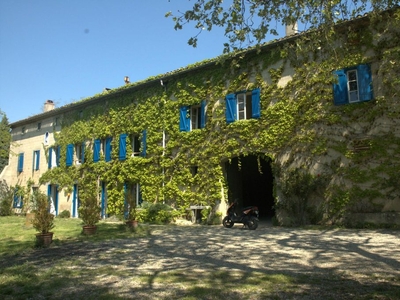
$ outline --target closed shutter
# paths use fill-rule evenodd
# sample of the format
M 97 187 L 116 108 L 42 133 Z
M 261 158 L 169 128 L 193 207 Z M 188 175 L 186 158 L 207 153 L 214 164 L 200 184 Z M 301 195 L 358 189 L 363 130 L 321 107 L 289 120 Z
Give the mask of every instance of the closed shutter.
M 73 162 L 74 146 L 73 144 L 69 144 L 67 145 L 66 158 L 66 166 L 72 166 Z
M 189 107 L 187 106 L 183 106 L 181 107 L 180 108 L 180 131 L 190 131 L 190 118 L 188 118 L 188 111 Z
M 347 77 L 345 72 L 342 68 L 342 70 L 338 70 L 334 72 L 334 74 L 337 78 L 338 82 L 333 84 L 334 104 L 336 105 L 340 105 L 348 103 L 348 96 L 347 81 Z
M 51 148 L 53 147 L 49 148 L 48 163 L 48 169 L 51 169 L 52 165 L 52 164 L 53 148 Z
M 119 159 L 121 160 L 125 160 L 126 158 L 126 142 L 127 134 L 121 134 L 119 137 Z
M 206 106 L 206 101 L 204 100 L 202 101 L 201 102 L 201 106 L 200 110 L 201 108 L 200 115 L 200 128 L 204 128 L 205 127 L 206 119 L 206 114 L 205 110 Z
M 226 120 L 228 124 L 234 122 L 237 118 L 237 103 L 235 94 L 228 94 L 226 97 Z
M 371 76 L 371 73 L 370 66 L 366 64 L 362 64 L 362 65 L 357 66 L 359 94 L 359 100 L 362 101 L 368 101 L 373 99 L 372 74 Z
M 100 149 L 101 143 L 100 139 L 96 139 L 95 141 L 94 139 L 93 152 L 93 160 L 94 162 L 98 162 L 100 158 Z
M 111 157 L 112 147 L 111 143 L 112 141 L 112 137 L 108 137 L 107 139 L 106 137 L 105 146 L 105 160 L 106 162 L 111 161 Z
M 259 88 L 252 90 L 252 118 L 260 118 L 260 90 Z
M 18 159 L 18 169 L 17 167 L 18 172 L 22 172 L 23 170 L 24 158 L 24 154 L 22 153 L 20 153 Z

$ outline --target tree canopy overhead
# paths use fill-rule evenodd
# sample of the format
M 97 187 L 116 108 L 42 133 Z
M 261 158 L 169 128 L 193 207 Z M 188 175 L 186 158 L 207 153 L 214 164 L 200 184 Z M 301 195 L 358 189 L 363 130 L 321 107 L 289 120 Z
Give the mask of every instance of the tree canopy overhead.
M 210 31 L 216 27 L 224 28 L 228 42 L 224 44 L 224 53 L 262 43 L 268 35 L 278 35 L 277 28 L 282 25 L 301 24 L 302 30 L 313 28 L 324 28 L 329 29 L 334 24 L 342 20 L 350 19 L 368 12 L 379 12 L 399 5 L 400 0 L 280 0 L 198 0 L 193 2 L 192 9 L 175 13 L 167 12 L 166 17 L 171 17 L 175 24 L 174 29 L 179 30 L 187 26 L 192 26 L 199 31 L 187 41 L 189 45 L 196 47 L 200 33 L 205 30 Z

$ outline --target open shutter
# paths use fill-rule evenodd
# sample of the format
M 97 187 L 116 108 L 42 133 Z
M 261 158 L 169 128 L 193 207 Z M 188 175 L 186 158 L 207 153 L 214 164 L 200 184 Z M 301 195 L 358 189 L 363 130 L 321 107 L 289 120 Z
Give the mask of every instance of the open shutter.
M 338 82 L 333 84 L 334 102 L 335 105 L 340 105 L 348 103 L 348 98 L 347 81 L 347 77 L 345 72 L 342 68 L 342 70 L 338 70 L 334 72 L 334 73 L 337 78 Z
M 237 102 L 235 94 L 228 94 L 226 97 L 226 120 L 228 124 L 234 122 L 237 118 Z
M 106 162 L 111 161 L 111 155 L 112 147 L 111 143 L 112 141 L 112 137 L 108 137 L 107 139 L 106 137 L 105 144 L 105 160 Z
M 22 172 L 23 171 L 24 155 L 23 153 L 20 153 L 18 159 L 18 172 Z
M 252 118 L 260 118 L 260 90 L 259 88 L 252 90 Z
M 188 118 L 188 111 L 189 107 L 187 106 L 183 106 L 181 107 L 180 108 L 180 131 L 190 131 L 190 118 Z
M 206 114 L 205 110 L 206 106 L 206 101 L 204 100 L 202 101 L 201 102 L 201 106 L 200 110 L 201 108 L 200 115 L 200 128 L 204 128 L 205 127 L 206 119 Z
M 93 152 L 93 160 L 94 162 L 98 162 L 100 158 L 100 149 L 101 143 L 100 139 L 96 139 L 95 141 L 94 139 Z
M 81 146 L 81 155 L 80 160 L 81 158 L 81 163 L 84 163 L 85 151 L 85 149 L 86 145 L 84 141 Z
M 145 130 L 143 130 L 142 135 L 141 146 L 142 148 L 141 152 L 141 156 L 144 157 L 146 156 L 147 148 L 147 142 L 146 144 L 147 136 L 147 131 Z
M 66 166 L 72 166 L 73 162 L 74 146 L 73 144 L 69 144 L 67 145 L 66 158 Z
M 362 65 L 357 66 L 358 78 L 359 93 L 359 97 L 360 101 L 368 101 L 373 99 L 372 74 L 371 76 L 371 73 L 370 66 L 366 64 L 362 64 Z
M 121 160 L 125 160 L 126 158 L 126 142 L 127 134 L 121 134 L 119 137 L 119 159 Z
M 48 169 L 51 169 L 52 165 L 52 164 L 53 148 L 51 148 L 53 147 L 49 148 L 48 163 Z

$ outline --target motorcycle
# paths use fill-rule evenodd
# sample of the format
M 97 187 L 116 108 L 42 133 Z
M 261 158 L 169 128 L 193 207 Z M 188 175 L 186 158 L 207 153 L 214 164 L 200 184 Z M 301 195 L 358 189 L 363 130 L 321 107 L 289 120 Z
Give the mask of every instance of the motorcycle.
M 225 228 L 231 228 L 236 223 L 241 223 L 245 226 L 243 227 L 247 227 L 251 230 L 255 230 L 258 226 L 258 222 L 259 222 L 258 218 L 259 214 L 258 207 L 254 206 L 251 206 L 243 208 L 241 214 L 239 215 L 236 214 L 235 209 L 238 204 L 235 200 L 228 208 L 227 211 L 227 216 L 223 219 L 222 223 Z

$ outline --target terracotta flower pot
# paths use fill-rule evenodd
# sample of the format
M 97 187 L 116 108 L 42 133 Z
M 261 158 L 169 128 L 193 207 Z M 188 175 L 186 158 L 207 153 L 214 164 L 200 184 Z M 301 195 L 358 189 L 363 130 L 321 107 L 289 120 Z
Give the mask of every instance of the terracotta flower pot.
M 138 225 L 138 221 L 136 220 L 130 220 L 125 222 L 128 227 L 131 228 L 136 228 Z
M 49 232 L 47 233 L 40 233 L 36 234 L 37 245 L 43 247 L 49 247 L 52 242 L 53 236 L 53 232 Z
M 95 234 L 97 230 L 97 226 L 95 225 L 87 225 L 83 226 L 83 228 L 82 233 L 86 235 L 91 235 Z

